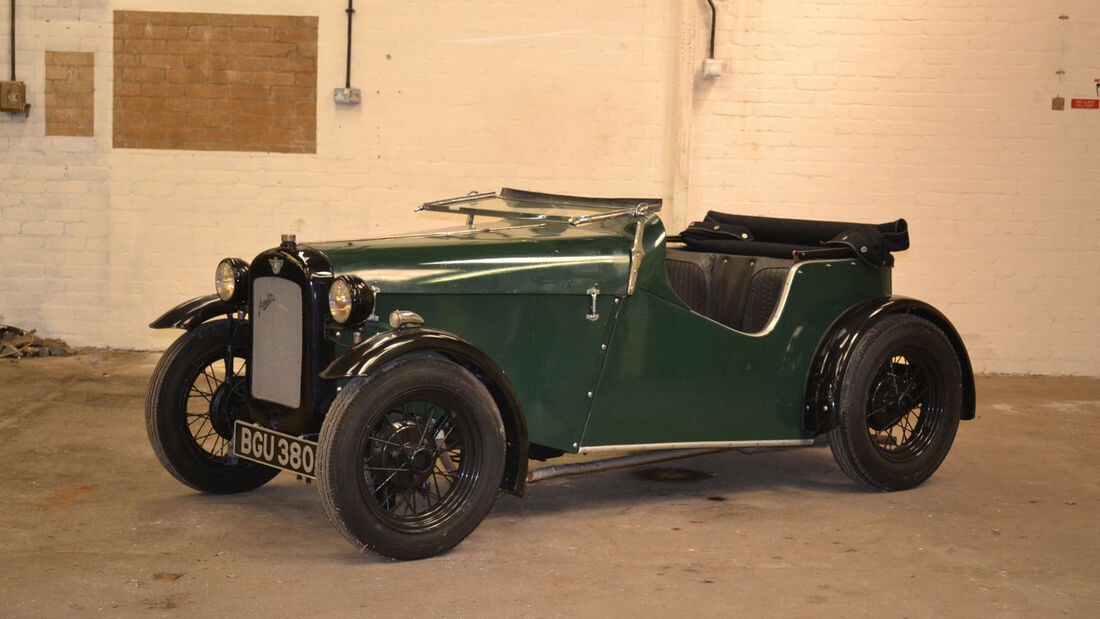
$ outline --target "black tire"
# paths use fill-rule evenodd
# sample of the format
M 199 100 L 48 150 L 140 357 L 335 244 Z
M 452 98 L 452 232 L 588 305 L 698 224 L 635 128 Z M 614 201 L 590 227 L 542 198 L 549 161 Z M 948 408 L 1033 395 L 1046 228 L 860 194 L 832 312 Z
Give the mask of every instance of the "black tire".
M 356 546 L 394 559 L 409 560 L 435 556 L 455 546 L 473 531 L 494 505 L 502 477 L 505 459 L 505 434 L 498 408 L 484 385 L 466 369 L 444 360 L 424 357 L 395 361 L 369 377 L 354 379 L 340 391 L 329 411 L 319 436 L 317 479 L 323 508 L 337 530 Z
M 917 486 L 931 476 L 943 461 L 953 441 L 959 423 L 963 393 L 960 364 L 953 346 L 940 329 L 925 319 L 908 315 L 891 315 L 872 326 L 857 342 L 841 383 L 837 426 L 828 432 L 828 441 L 835 459 L 848 476 L 868 489 L 886 491 L 904 490 Z
M 247 324 L 240 323 L 232 345 L 234 380 L 226 382 L 226 352 L 230 336 L 230 322 L 223 320 L 203 324 L 179 337 L 165 352 L 153 373 L 146 402 L 146 428 L 151 445 L 162 465 L 179 481 L 190 487 L 203 492 L 222 494 L 248 491 L 263 485 L 278 474 L 279 470 L 232 457 L 231 450 L 233 423 L 242 410 L 245 394 L 249 333 Z

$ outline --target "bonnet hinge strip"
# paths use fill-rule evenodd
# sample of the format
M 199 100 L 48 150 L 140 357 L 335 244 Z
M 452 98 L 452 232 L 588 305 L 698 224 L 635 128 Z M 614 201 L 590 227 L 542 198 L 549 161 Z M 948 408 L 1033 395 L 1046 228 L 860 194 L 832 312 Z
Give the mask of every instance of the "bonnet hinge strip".
M 647 215 L 644 211 L 640 214 L 636 215 L 636 225 L 633 244 L 631 251 L 630 268 L 627 291 L 627 296 L 633 295 L 635 288 L 637 279 L 645 253 L 643 239 Z

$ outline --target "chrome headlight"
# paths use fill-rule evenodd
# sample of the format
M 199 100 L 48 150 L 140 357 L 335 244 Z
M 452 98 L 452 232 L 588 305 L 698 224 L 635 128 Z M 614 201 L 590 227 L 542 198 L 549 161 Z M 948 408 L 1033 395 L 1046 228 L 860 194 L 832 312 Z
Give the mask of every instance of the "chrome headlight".
M 243 300 L 247 289 L 248 264 L 239 258 L 226 258 L 219 263 L 215 274 L 215 289 L 220 299 L 226 302 L 237 302 Z
M 355 326 L 367 318 L 374 311 L 375 296 L 373 290 L 361 279 L 353 275 L 344 275 L 336 278 L 330 288 L 329 295 L 329 302 L 330 314 L 336 323 L 346 326 Z

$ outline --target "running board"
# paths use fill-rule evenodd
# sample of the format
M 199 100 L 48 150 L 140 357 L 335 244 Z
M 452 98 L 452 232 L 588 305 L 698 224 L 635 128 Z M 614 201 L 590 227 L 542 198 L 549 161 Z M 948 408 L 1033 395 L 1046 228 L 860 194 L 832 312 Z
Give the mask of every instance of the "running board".
M 579 449 L 578 453 L 582 455 L 601 453 L 652 451 L 665 450 L 682 450 L 699 449 L 716 450 L 746 448 L 810 446 L 814 444 L 814 439 L 784 439 L 780 440 L 709 441 L 693 442 L 658 443 L 636 444 L 597 446 L 586 446 Z
M 717 453 L 734 449 L 740 449 L 749 452 L 757 448 L 780 448 L 813 446 L 813 439 L 800 440 L 681 443 L 587 447 L 580 450 L 580 454 L 621 452 L 648 450 L 644 453 L 600 459 L 595 461 L 547 466 L 528 472 L 527 482 L 532 483 L 553 478 L 592 473 Z M 701 447 L 689 448 L 696 445 Z

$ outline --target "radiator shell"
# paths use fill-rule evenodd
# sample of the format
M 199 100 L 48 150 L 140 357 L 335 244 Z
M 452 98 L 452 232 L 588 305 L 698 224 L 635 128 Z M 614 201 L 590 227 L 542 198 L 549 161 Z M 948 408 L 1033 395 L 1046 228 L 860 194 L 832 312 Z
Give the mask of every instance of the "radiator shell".
M 250 373 L 252 397 L 296 409 L 301 406 L 303 311 L 301 286 L 289 280 L 271 276 L 255 278 L 253 285 L 253 343 Z

